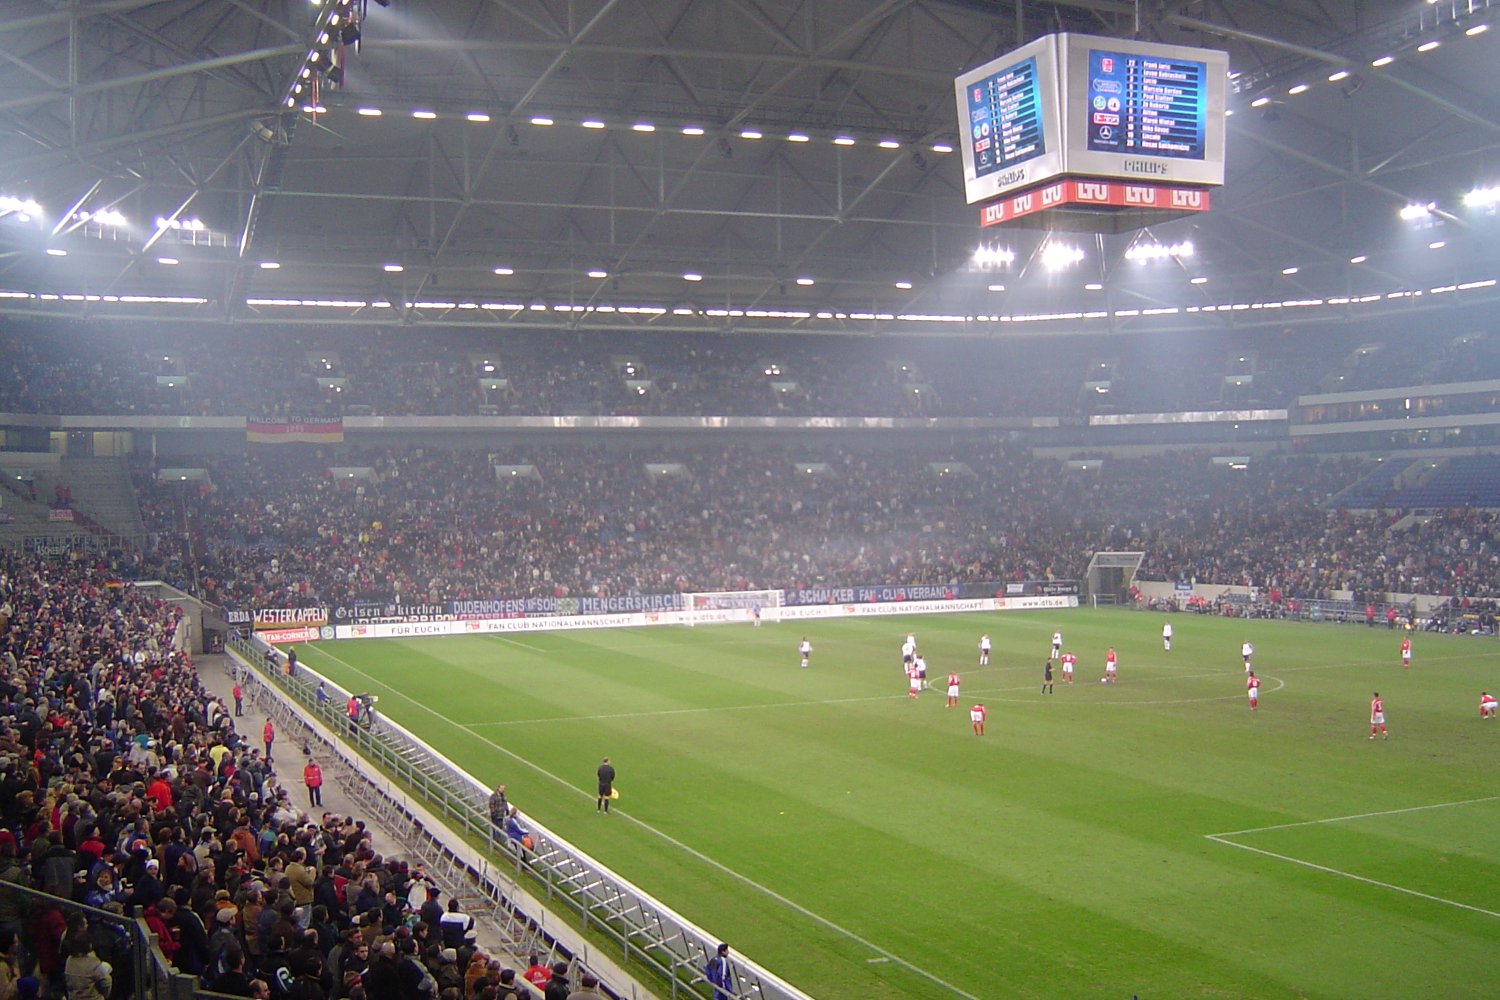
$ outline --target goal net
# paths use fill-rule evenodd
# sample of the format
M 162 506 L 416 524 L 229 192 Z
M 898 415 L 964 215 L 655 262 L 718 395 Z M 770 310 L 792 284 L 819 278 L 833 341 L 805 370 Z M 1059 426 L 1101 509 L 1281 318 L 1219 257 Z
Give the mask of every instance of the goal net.
M 758 615 L 760 621 L 779 621 L 784 592 L 780 590 L 749 590 L 743 591 L 688 593 L 683 595 L 687 624 L 755 621 Z

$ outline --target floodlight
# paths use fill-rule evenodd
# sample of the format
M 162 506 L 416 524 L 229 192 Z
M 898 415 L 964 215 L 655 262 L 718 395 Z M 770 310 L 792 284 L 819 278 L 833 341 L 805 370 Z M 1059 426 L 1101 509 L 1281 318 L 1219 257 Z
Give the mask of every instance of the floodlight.
M 972 257 L 972 263 L 978 266 L 999 266 L 1012 264 L 1015 260 L 1015 251 L 1009 248 L 982 246 L 976 249 Z
M 261 270 L 275 270 L 280 269 L 281 265 L 279 262 L 273 261 L 261 261 L 258 266 Z
M 1465 35 L 1471 37 L 1479 35 L 1487 31 L 1489 27 L 1487 23 L 1479 23 L 1471 26 L 1465 30 Z
M 430 110 L 413 110 L 412 117 L 417 119 L 430 120 L 438 118 L 436 113 Z
M 465 114 L 465 120 L 476 123 L 487 123 L 491 121 L 491 116 L 485 113 L 477 112 Z
M 912 282 L 903 280 L 901 281 L 897 281 L 894 286 L 898 289 L 903 290 L 911 290 L 913 286 Z
M 388 273 L 400 273 L 404 271 L 404 266 L 400 264 L 389 263 L 383 265 L 383 270 Z
M 1433 39 L 1423 43 L 1416 48 L 1419 53 L 1424 53 L 1434 50 L 1440 46 L 1441 41 Z
M 705 134 L 705 129 L 695 126 L 686 126 L 681 129 L 681 134 L 689 136 L 701 136 Z M 636 127 L 637 131 L 650 131 L 650 128 L 644 129 Z
M 1300 268 L 1296 266 L 1288 266 L 1281 269 L 1281 274 L 1285 276 L 1291 276 L 1296 274 L 1299 272 Z
M 1304 83 L 1299 83 L 1289 88 L 1288 93 L 1290 95 L 1299 95 L 1306 92 L 1310 89 L 1308 84 Z
M 382 109 L 370 107 L 362 107 L 357 110 L 357 115 L 368 117 L 381 117 L 383 114 Z
M 759 131 L 751 129 L 745 129 L 740 132 L 740 137 L 749 140 L 757 140 L 763 138 L 763 133 Z
M 791 142 L 804 143 L 809 142 L 811 138 L 807 135 L 802 133 L 792 133 L 787 136 L 787 140 Z
M 1368 255 L 1360 254 L 1351 257 L 1349 263 L 1353 265 L 1356 265 L 1364 263 L 1368 260 Z
M 48 248 L 46 251 L 47 255 L 57 257 L 64 257 L 68 255 L 68 251 L 58 248 Z
M 512 268 L 504 266 L 498 266 L 493 269 L 494 274 L 502 276 L 508 276 L 514 274 L 514 270 Z
M 603 279 L 608 277 L 608 272 L 602 269 L 594 269 L 587 272 L 588 277 L 596 279 Z
M 1403 207 L 1398 214 L 1403 221 L 1418 221 L 1429 217 L 1435 208 L 1435 203 L 1412 203 Z
M 37 215 L 42 214 L 42 207 L 35 200 L 28 198 L 23 199 L 13 196 L 0 195 L 0 213 L 7 214 L 16 212 Z
M 836 137 L 832 140 L 834 145 L 843 146 L 851 146 L 855 144 L 855 140 L 851 137 L 842 135 Z
M 1195 248 L 1190 240 L 1171 245 L 1149 244 L 1137 244 L 1127 249 L 1124 255 L 1126 259 L 1141 263 L 1170 258 L 1181 258 L 1192 257 L 1195 253 Z
M 796 284 L 803 287 L 813 286 L 815 282 L 814 278 L 804 276 L 796 278 Z
M 585 120 L 581 122 L 582 127 L 592 129 L 603 129 L 607 126 L 603 121 L 593 120 Z
M 700 273 L 687 272 L 682 275 L 683 279 L 690 282 L 698 282 L 704 279 Z
M 1394 62 L 1394 56 L 1388 55 L 1383 55 L 1371 61 L 1371 66 L 1375 68 L 1381 68 Z
M 638 122 L 631 125 L 632 130 L 637 132 L 648 133 L 654 132 L 656 128 L 653 124 L 646 122 Z
M 542 116 L 533 116 L 530 120 L 530 124 L 537 126 L 553 126 L 555 122 L 553 118 Z
M 935 153 L 945 154 L 953 152 L 953 146 L 946 144 L 935 144 L 931 147 L 931 151 Z
M 170 257 L 160 257 L 156 259 L 159 264 L 171 266 L 172 265 L 176 265 L 180 263 L 179 259 Z
M 1464 195 L 1463 202 L 1466 208 L 1488 208 L 1500 204 L 1500 186 L 1476 188 Z
M 900 149 L 900 142 L 893 139 L 882 139 L 877 144 L 880 148 L 889 149 Z
M 1081 248 L 1058 243 L 1050 243 L 1042 250 L 1040 258 L 1043 265 L 1049 270 L 1058 270 L 1081 262 L 1085 257 L 1085 253 Z
M 1328 82 L 1335 83 L 1342 81 L 1350 76 L 1350 71 L 1346 69 L 1340 69 L 1331 74 L 1327 78 Z

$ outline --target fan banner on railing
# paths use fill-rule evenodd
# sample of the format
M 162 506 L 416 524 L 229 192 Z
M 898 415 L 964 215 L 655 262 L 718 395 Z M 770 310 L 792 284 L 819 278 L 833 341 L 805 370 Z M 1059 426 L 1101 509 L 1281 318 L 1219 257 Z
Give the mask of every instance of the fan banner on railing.
M 297 443 L 340 443 L 344 441 L 343 417 L 330 417 L 299 417 L 280 419 L 247 419 L 246 426 L 247 441 L 251 443 L 278 444 Z

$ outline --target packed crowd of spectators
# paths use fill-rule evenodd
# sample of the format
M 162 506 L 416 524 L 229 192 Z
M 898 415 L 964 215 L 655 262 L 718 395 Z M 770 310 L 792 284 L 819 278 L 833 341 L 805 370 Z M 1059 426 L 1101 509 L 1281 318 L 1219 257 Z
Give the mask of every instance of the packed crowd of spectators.
M 220 992 L 235 996 L 333 1000 L 340 998 L 511 998 L 517 974 L 475 948 L 472 921 L 452 900 L 444 908 L 422 871 L 377 854 L 362 822 L 329 813 L 309 817 L 280 785 L 275 762 L 241 739 L 227 706 L 202 686 L 190 658 L 174 644 L 180 612 L 132 588 L 113 585 L 110 572 L 81 559 L 47 561 L 0 553 L 0 881 L 40 890 L 42 903 L 0 890 L 0 996 L 41 996 L 88 1000 L 135 997 L 133 944 L 120 924 L 46 899 L 69 900 L 117 915 L 140 909 L 170 963 Z
M 143 513 L 160 542 L 140 570 L 196 583 L 211 600 L 238 607 L 341 605 L 361 600 L 415 604 L 461 599 L 588 596 L 772 588 L 791 590 L 857 584 L 940 584 L 1080 578 L 1095 550 L 1143 550 L 1142 579 L 1253 586 L 1291 598 L 1325 597 L 1333 593 L 1493 593 L 1500 584 L 1500 533 L 1492 514 L 1469 510 L 1409 523 L 1392 514 L 1360 515 L 1328 508 L 1328 499 L 1373 467 L 1360 459 L 1269 459 L 1234 470 L 1201 453 L 1107 460 L 1096 470 L 1069 469 L 1021 450 L 972 442 L 939 455 L 918 447 L 772 449 L 749 446 L 510 446 L 498 452 L 397 448 L 207 458 L 208 482 L 158 483 L 142 475 Z M 369 475 L 336 480 L 329 466 L 368 468 Z M 493 463 L 537 473 L 497 477 Z
M 1100 412 L 1148 412 L 1233 406 L 1289 406 L 1296 394 L 1338 388 L 1408 385 L 1451 375 L 1479 378 L 1497 351 L 1486 337 L 1456 347 L 1447 328 L 1414 329 L 1404 320 L 1368 327 L 1330 326 L 1307 336 L 1272 330 L 1162 332 L 1140 337 L 1015 335 L 991 340 L 926 337 L 802 337 L 550 332 L 544 338 L 531 332 L 393 328 L 242 331 L 230 328 L 145 329 L 132 326 L 0 319 L 8 335 L 0 339 L 0 396 L 7 410 L 24 413 L 224 416 L 351 415 L 654 415 L 956 417 L 1084 416 Z M 1084 386 L 1110 382 L 1107 394 Z M 1253 376 L 1237 384 L 1225 376 Z

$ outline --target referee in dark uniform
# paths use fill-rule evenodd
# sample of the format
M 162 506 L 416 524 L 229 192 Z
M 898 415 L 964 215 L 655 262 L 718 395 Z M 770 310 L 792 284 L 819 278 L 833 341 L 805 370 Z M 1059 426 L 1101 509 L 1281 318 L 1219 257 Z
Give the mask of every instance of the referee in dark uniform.
M 613 784 L 616 774 L 615 770 L 606 755 L 597 771 L 598 783 L 598 795 L 596 803 L 596 811 L 608 813 L 613 790 Z
M 1052 660 L 1049 658 L 1044 664 L 1044 671 L 1041 689 L 1042 694 L 1053 694 L 1053 683 Z

